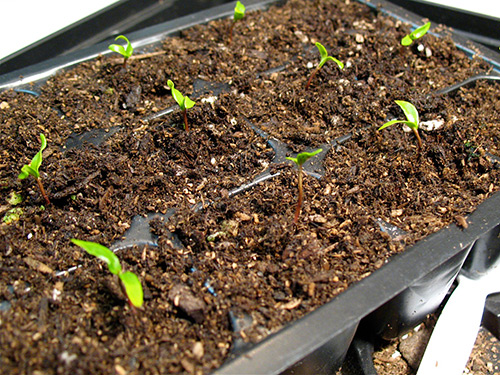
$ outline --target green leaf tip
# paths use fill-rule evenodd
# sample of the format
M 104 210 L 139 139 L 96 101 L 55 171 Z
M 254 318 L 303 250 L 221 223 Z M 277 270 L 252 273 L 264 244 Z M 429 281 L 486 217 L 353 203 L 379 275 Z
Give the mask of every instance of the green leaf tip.
M 129 58 L 133 53 L 133 48 L 129 40 L 124 35 L 120 35 L 115 38 L 115 41 L 121 39 L 125 41 L 127 43 L 125 47 L 121 45 L 117 44 L 112 44 L 108 46 L 108 50 L 109 49 L 114 52 L 121 54 L 125 59 Z
M 414 40 L 418 39 L 425 35 L 428 31 L 430 29 L 431 23 L 432 22 L 427 22 L 427 23 L 419 27 L 409 34 L 402 38 L 401 43 L 404 46 L 408 46 L 412 44 Z
M 292 157 L 286 157 L 286 159 L 293 161 L 296 165 L 302 166 L 307 160 L 323 151 L 324 150 L 320 148 L 312 152 L 304 152 L 297 154 L 296 158 Z
M 237 1 L 236 5 L 234 9 L 234 21 L 236 21 L 240 20 L 244 17 L 246 8 L 245 7 L 240 1 Z
M 78 246 L 82 248 L 88 253 L 102 260 L 107 264 L 109 269 L 112 274 L 118 275 L 121 273 L 122 269 L 120 262 L 118 258 L 111 250 L 104 246 L 100 244 L 93 242 L 86 241 L 75 239 L 71 239 L 71 242 Z
M 40 134 L 41 145 L 40 149 L 36 155 L 34 156 L 29 165 L 25 165 L 21 168 L 21 172 L 18 177 L 21 180 L 26 178 L 30 175 L 36 179 L 40 178 L 39 170 L 42 160 L 42 154 L 47 145 L 46 139 L 44 134 Z

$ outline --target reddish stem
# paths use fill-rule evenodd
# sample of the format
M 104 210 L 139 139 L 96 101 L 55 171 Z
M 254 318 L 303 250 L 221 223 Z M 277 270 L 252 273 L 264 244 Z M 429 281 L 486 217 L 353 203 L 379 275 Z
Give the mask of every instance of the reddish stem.
M 313 78 L 319 70 L 318 66 L 311 74 L 309 79 L 305 87 L 305 90 L 307 90 L 310 85 L 311 82 Z
M 419 134 L 418 129 L 412 128 L 414 129 L 412 129 L 414 133 L 417 138 L 418 143 L 418 147 L 419 151 L 421 150 L 422 146 L 422 141 Z
M 303 193 L 302 172 L 302 166 L 298 164 L 298 198 L 294 219 L 294 224 L 298 224 L 299 216 L 301 211 L 301 207 L 303 202 Z
M 50 205 L 50 201 L 47 194 L 46 193 L 42 183 L 41 178 L 36 178 L 37 184 L 46 203 L 46 205 Z
M 187 132 L 189 131 L 188 124 L 187 115 L 187 111 L 185 108 L 183 111 L 183 115 L 185 127 L 185 131 Z
M 229 37 L 228 44 L 231 44 L 232 40 L 234 25 L 235 27 L 236 22 L 233 21 L 230 27 L 229 32 Z

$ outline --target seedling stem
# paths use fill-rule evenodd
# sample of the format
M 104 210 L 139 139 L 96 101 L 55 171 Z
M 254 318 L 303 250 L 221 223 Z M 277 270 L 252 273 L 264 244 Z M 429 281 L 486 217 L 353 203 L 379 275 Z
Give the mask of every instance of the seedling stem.
M 304 197 L 303 190 L 303 164 L 310 158 L 314 156 L 323 151 L 322 149 L 318 149 L 310 153 L 306 152 L 299 153 L 296 158 L 290 157 L 285 158 L 292 161 L 297 165 L 298 169 L 298 198 L 294 218 L 294 224 L 297 224 L 298 222 L 303 202 L 303 195 Z

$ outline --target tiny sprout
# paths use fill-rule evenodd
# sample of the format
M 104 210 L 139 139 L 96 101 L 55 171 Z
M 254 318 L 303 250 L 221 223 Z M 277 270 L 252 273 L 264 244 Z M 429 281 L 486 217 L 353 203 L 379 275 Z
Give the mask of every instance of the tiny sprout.
M 170 88 L 172 92 L 172 96 L 179 106 L 183 113 L 184 122 L 186 131 L 189 131 L 187 117 L 187 109 L 192 108 L 196 103 L 193 101 L 187 96 L 183 96 L 180 92 L 179 90 L 175 89 L 174 84 L 170 79 L 167 83 Z
M 31 175 L 35 179 L 43 197 L 47 205 L 51 204 L 43 186 L 39 170 L 42 160 L 42 152 L 46 147 L 47 143 L 44 134 L 40 134 L 41 143 L 41 147 L 38 153 L 34 156 L 29 165 L 25 165 L 21 168 L 21 172 L 18 177 L 21 180 L 26 178 Z
M 305 87 L 306 91 L 307 90 L 313 78 L 321 68 L 327 61 L 333 61 L 338 65 L 340 69 L 344 69 L 344 64 L 340 61 L 337 59 L 333 57 L 328 55 L 328 53 L 325 48 L 321 43 L 317 42 L 315 44 L 317 47 L 319 51 L 321 58 L 320 62 L 312 73 Z
M 286 157 L 286 159 L 293 161 L 297 165 L 298 169 L 298 199 L 294 219 L 294 224 L 298 223 L 298 221 L 303 201 L 303 194 L 302 173 L 303 175 L 302 167 L 305 162 L 312 157 L 323 151 L 322 149 L 318 149 L 310 153 L 308 152 L 303 152 L 298 154 L 295 158 L 291 157 Z
M 127 60 L 132 56 L 133 52 L 133 48 L 131 44 L 128 39 L 124 36 L 120 35 L 115 38 L 115 41 L 119 39 L 125 40 L 127 44 L 125 48 L 121 45 L 117 44 L 112 44 L 108 46 L 108 50 L 109 49 L 114 52 L 121 54 L 124 58 L 123 66 L 126 67 Z
M 7 203 L 10 205 L 14 206 L 20 204 L 23 200 L 22 196 L 19 194 L 15 192 L 11 192 L 11 193 L 7 199 Z
M 245 7 L 240 1 L 237 1 L 234 11 L 233 21 L 230 28 L 229 35 L 229 42 L 230 44 L 232 40 L 233 30 L 235 25 L 237 21 L 238 21 L 244 18 L 246 8 Z
M 20 217 L 22 216 L 24 212 L 22 208 L 18 207 L 14 207 L 6 212 L 2 219 L 2 221 L 6 224 L 10 224 L 16 221 L 19 221 Z
M 139 308 L 143 305 L 143 290 L 139 278 L 133 272 L 127 271 L 123 271 L 119 260 L 115 253 L 103 245 L 97 243 L 75 239 L 70 239 L 74 244 L 81 247 L 88 253 L 104 261 L 108 266 L 109 271 L 113 274 L 118 276 L 120 282 L 120 286 L 125 295 L 126 295 L 130 305 Z
M 404 46 L 408 46 L 412 44 L 414 40 L 418 39 L 425 35 L 428 31 L 431 25 L 431 22 L 427 22 L 427 23 L 419 27 L 409 34 L 402 38 L 401 43 Z
M 422 145 L 422 141 L 419 134 L 418 130 L 419 126 L 419 117 L 417 109 L 410 103 L 405 101 L 397 100 L 395 101 L 403 111 L 407 119 L 408 120 L 393 120 L 386 123 L 381 126 L 378 130 L 381 130 L 390 126 L 397 123 L 401 123 L 407 125 L 413 132 L 417 138 L 418 144 L 418 148 L 421 149 Z

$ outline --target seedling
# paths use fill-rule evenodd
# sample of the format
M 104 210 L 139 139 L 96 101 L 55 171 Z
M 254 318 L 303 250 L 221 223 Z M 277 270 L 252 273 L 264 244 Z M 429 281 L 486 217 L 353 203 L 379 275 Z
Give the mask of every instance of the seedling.
M 419 117 L 417 109 L 410 103 L 405 101 L 398 100 L 394 101 L 400 106 L 406 116 L 407 120 L 393 120 L 386 123 L 381 126 L 378 130 L 381 130 L 395 124 L 400 123 L 407 125 L 413 132 L 417 138 L 418 144 L 418 148 L 421 149 L 422 143 L 418 130 L 419 126 Z
M 105 262 L 108 266 L 109 271 L 113 274 L 118 276 L 120 282 L 120 286 L 125 295 L 127 296 L 129 304 L 134 307 L 140 308 L 143 304 L 143 290 L 139 278 L 132 272 L 123 270 L 119 260 L 115 253 L 106 247 L 97 243 L 75 239 L 70 239 L 74 244 L 81 247 L 89 254 L 97 257 Z
M 12 222 L 19 221 L 24 212 L 22 208 L 18 207 L 14 207 L 6 212 L 2 219 L 2 221 L 6 224 L 11 224 Z
M 328 55 L 328 53 L 325 48 L 321 43 L 317 42 L 315 44 L 319 51 L 321 58 L 320 62 L 312 73 L 305 87 L 306 91 L 307 90 L 313 78 L 321 68 L 327 61 L 333 61 L 338 65 L 340 69 L 344 69 L 344 64 L 340 61 L 337 59 L 333 57 Z
M 119 39 L 123 40 L 127 43 L 125 48 L 121 45 L 117 44 L 112 44 L 108 46 L 109 49 L 114 52 L 121 54 L 124 58 L 123 67 L 126 67 L 127 61 L 132 55 L 133 53 L 133 48 L 131 44 L 128 39 L 124 36 L 120 35 L 115 38 L 115 41 Z
M 21 168 L 21 172 L 18 177 L 18 178 L 22 180 L 26 178 L 30 175 L 34 177 L 40 190 L 43 197 L 47 205 L 49 205 L 50 201 L 47 195 L 43 186 L 39 170 L 42 160 L 42 152 L 46 147 L 47 143 L 44 134 L 40 134 L 41 143 L 41 147 L 38 153 L 34 156 L 29 165 L 25 165 Z
M 404 46 L 408 46 L 412 44 L 414 40 L 418 39 L 425 35 L 428 31 L 431 25 L 431 21 L 419 27 L 409 34 L 402 38 L 401 43 Z
M 308 152 L 303 152 L 298 154 L 295 158 L 293 157 L 286 157 L 286 159 L 293 161 L 297 165 L 298 169 L 298 199 L 294 219 L 294 223 L 297 224 L 301 210 L 302 205 L 303 201 L 303 186 L 302 181 L 303 177 L 302 176 L 303 174 L 302 167 L 305 162 L 312 157 L 323 151 L 322 149 L 318 149 L 310 153 Z
M 19 194 L 15 192 L 11 192 L 9 196 L 6 200 L 8 204 L 14 206 L 20 204 L 23 200 L 22 196 Z
M 229 33 L 229 42 L 230 44 L 232 40 L 233 30 L 235 25 L 237 21 L 241 20 L 244 17 L 246 8 L 245 7 L 240 1 L 237 1 L 234 11 L 233 21 L 230 28 Z
M 187 109 L 192 108 L 196 103 L 193 101 L 187 96 L 183 96 L 180 92 L 179 90 L 175 89 L 174 84 L 170 79 L 167 83 L 170 88 L 172 93 L 172 96 L 179 106 L 183 113 L 184 123 L 186 132 L 187 131 L 189 131 L 187 117 Z

